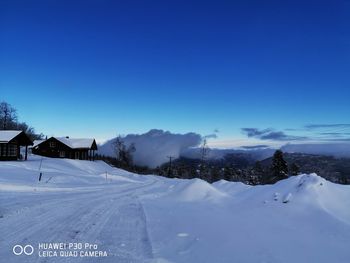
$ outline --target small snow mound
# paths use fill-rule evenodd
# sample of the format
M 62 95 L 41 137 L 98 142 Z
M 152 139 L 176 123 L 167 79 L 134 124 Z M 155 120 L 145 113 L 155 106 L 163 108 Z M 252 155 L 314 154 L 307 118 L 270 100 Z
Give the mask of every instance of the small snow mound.
M 272 193 L 273 200 L 284 203 L 289 203 L 293 198 L 293 203 L 311 203 L 319 206 L 323 199 L 324 194 L 325 194 L 330 183 L 323 178 L 314 173 L 310 174 L 304 174 L 296 176 L 289 177 L 288 179 L 282 180 L 275 184 L 271 186 L 270 193 L 270 197 Z
M 290 202 L 291 198 L 292 198 L 292 194 L 290 193 L 289 193 L 284 197 L 283 202 L 283 203 L 287 203 Z
M 183 201 L 198 201 L 203 200 L 216 201 L 228 196 L 226 194 L 220 191 L 208 183 L 202 180 L 198 179 L 194 179 L 189 181 L 191 182 L 181 190 L 178 195 L 179 199 Z
M 250 186 L 240 182 L 232 182 L 224 180 L 220 180 L 218 181 L 213 183 L 212 186 L 213 186 L 220 191 L 230 195 L 236 195 L 241 192 L 250 188 L 252 187 Z
M 221 179 L 213 183 L 214 184 L 219 186 L 223 185 L 227 185 L 226 184 L 231 182 L 223 179 Z
M 177 236 L 180 237 L 187 237 L 190 235 L 187 233 L 178 233 Z
M 101 173 L 100 176 L 101 177 L 105 179 L 107 181 L 118 181 L 122 182 L 137 183 L 141 183 L 141 182 L 131 179 L 130 178 L 118 175 L 106 173 Z
M 311 188 L 317 186 L 321 186 L 325 185 L 326 181 L 326 180 L 314 173 L 310 174 L 307 174 L 301 175 L 300 179 L 297 185 L 297 188 L 302 189 L 306 189 Z

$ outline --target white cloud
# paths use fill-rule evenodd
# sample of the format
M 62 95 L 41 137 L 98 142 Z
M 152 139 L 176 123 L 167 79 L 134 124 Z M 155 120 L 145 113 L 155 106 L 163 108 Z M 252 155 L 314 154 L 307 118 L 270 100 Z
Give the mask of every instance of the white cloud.
M 173 156 L 174 158 L 178 158 L 181 152 L 188 149 L 188 148 L 197 146 L 200 144 L 202 137 L 196 133 L 176 134 L 166 131 L 155 129 L 153 129 L 148 132 L 143 134 L 128 134 L 123 139 L 126 145 L 135 144 L 136 151 L 133 155 L 135 164 L 140 165 L 148 166 L 153 168 L 160 165 L 168 160 L 167 156 Z M 113 148 L 113 143 L 116 139 L 112 139 L 99 147 L 99 154 L 102 154 L 110 156 L 115 156 Z
M 337 157 L 350 157 L 350 143 L 317 143 L 311 144 L 287 144 L 281 147 L 281 150 L 285 152 L 297 152 L 301 153 L 314 154 L 329 155 Z

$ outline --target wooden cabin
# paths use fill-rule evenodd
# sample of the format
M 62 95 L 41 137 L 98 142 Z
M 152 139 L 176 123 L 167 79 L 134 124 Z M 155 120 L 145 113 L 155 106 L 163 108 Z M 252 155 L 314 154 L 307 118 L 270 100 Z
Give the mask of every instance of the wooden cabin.
M 97 145 L 95 139 L 91 138 L 92 139 L 78 139 L 66 137 L 51 137 L 46 140 L 34 141 L 34 145 L 32 148 L 32 153 L 43 156 L 55 158 L 64 158 L 84 160 L 94 160 L 95 156 L 95 152 L 97 149 Z
M 25 146 L 25 154 L 24 159 L 27 160 L 28 150 L 28 146 L 33 144 L 32 140 L 25 134 L 25 132 L 18 130 L 0 130 L 0 161 L 9 160 L 17 160 L 21 158 L 21 154 L 20 149 L 21 146 Z

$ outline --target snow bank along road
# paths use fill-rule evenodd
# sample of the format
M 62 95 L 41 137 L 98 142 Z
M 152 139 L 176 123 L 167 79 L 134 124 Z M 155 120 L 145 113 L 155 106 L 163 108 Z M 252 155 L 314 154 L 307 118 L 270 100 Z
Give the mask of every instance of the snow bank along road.
M 191 180 L 169 179 L 153 176 L 143 176 L 110 167 L 102 162 L 94 162 L 44 158 L 42 164 L 43 179 L 38 183 L 38 170 L 41 158 L 32 155 L 28 162 L 0 162 L 0 261 L 7 262 L 277 262 L 350 262 L 350 187 L 333 184 L 313 174 L 293 177 L 273 185 L 252 187 L 239 183 L 220 181 L 211 185 L 198 179 Z M 21 250 L 27 245 L 26 249 L 27 255 Z

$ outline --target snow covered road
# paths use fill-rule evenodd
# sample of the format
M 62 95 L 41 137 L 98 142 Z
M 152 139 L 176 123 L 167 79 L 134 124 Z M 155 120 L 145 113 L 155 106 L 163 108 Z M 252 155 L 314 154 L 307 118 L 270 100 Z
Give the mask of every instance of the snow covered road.
M 311 262 L 326 263 L 332 262 L 348 263 L 350 258 L 348 246 L 350 242 L 350 187 L 331 183 L 314 174 L 295 176 L 272 185 L 250 187 L 240 183 L 221 181 L 211 184 L 198 179 L 189 180 L 169 179 L 151 175 L 142 176 L 111 167 L 102 162 L 95 162 L 45 158 L 42 168 L 43 176 L 42 182 L 38 182 L 38 168 L 40 161 L 39 157 L 31 156 L 28 162 L 0 162 L 0 261 L 12 263 L 23 262 L 54 262 L 189 263 L 229 263 L 233 262 L 252 263 L 307 263 Z M 27 245 L 33 246 L 33 254 L 27 255 L 20 250 Z M 44 247 L 49 244 L 60 244 L 73 247 Z M 21 255 L 14 255 L 13 248 L 17 245 L 21 245 L 14 251 Z
M 10 197 L 5 193 L 0 194 L 1 201 L 6 204 L 5 209 L 10 213 L 4 213 L 1 222 L 2 230 L 0 240 L 1 245 L 0 258 L 9 258 L 11 262 L 18 262 L 19 258 L 13 257 L 12 248 L 15 244 L 30 244 L 68 242 L 77 242 L 98 244 L 100 249 L 107 251 L 109 257 L 99 258 L 104 262 L 138 262 L 152 257 L 151 244 L 147 233 L 145 216 L 142 205 L 138 200 L 137 195 L 152 189 L 152 183 L 147 183 L 141 186 L 132 184 L 119 189 L 115 186 L 89 191 L 66 193 L 18 193 Z M 51 262 L 52 258 L 33 258 L 26 258 L 27 262 Z M 71 258 L 57 258 L 54 262 L 70 262 Z M 83 260 L 87 258 L 78 258 L 74 261 Z

